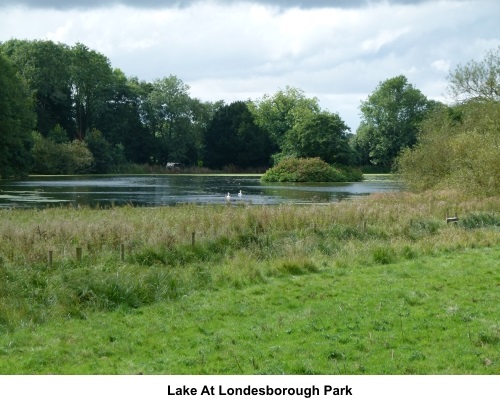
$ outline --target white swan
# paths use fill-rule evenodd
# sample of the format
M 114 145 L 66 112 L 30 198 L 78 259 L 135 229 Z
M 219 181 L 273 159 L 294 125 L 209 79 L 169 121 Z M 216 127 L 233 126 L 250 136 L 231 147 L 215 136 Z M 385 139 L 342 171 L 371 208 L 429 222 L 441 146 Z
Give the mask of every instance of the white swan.
M 229 202 L 230 202 L 231 196 L 230 198 L 230 194 L 229 191 L 225 197 L 226 201 Z
M 241 198 L 242 198 L 243 195 L 241 189 L 238 194 L 238 197 Z

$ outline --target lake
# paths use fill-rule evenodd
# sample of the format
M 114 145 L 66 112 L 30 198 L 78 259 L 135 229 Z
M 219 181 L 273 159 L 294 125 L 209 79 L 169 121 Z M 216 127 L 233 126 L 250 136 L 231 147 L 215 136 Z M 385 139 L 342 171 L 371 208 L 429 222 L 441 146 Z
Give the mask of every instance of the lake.
M 268 204 L 290 203 L 295 204 L 320 203 L 328 203 L 380 192 L 392 192 L 401 189 L 400 185 L 391 175 L 365 175 L 364 182 L 344 183 L 261 183 L 259 175 L 180 175 L 138 175 L 74 176 L 31 176 L 26 180 L 19 181 L 9 180 L 0 180 L 0 207 L 38 208 L 52 206 L 79 205 L 96 207 L 117 206 L 130 204 L 136 206 L 167 206 L 181 203 L 206 204 L 226 204 L 225 195 L 229 192 L 231 196 L 231 203 Z M 238 199 L 238 193 L 241 189 L 243 197 Z

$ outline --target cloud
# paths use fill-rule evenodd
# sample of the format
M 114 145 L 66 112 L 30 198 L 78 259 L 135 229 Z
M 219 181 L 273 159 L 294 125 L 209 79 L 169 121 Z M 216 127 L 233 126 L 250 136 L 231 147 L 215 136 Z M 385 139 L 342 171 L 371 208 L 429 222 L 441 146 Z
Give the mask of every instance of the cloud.
M 206 2 L 206 0 L 143 0 L 139 1 L 133 0 L 59 0 L 0 0 L 0 6 L 24 6 L 32 8 L 46 8 L 63 10 L 76 9 L 88 9 L 122 5 L 137 8 L 147 8 L 156 9 L 176 7 L 188 7 L 194 4 L 199 3 Z M 402 4 L 417 4 L 432 0 L 324 0 L 251 0 L 252 3 L 274 6 L 282 8 L 298 7 L 303 8 L 354 8 L 381 3 Z M 241 2 L 241 0 L 213 0 L 212 3 L 231 4 Z

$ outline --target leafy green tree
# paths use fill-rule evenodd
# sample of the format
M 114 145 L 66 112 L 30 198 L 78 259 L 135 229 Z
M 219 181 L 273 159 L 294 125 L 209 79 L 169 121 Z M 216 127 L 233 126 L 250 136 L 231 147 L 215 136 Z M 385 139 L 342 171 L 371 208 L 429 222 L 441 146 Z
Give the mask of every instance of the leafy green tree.
M 204 161 L 208 167 L 215 168 L 223 168 L 224 166 L 233 165 L 241 168 L 262 166 L 268 164 L 270 156 L 270 143 L 268 133 L 262 128 L 256 124 L 254 117 L 248 107 L 247 103 L 241 101 L 237 101 L 230 104 L 221 106 L 216 112 L 205 133 L 206 148 Z
M 72 96 L 75 110 L 74 115 L 77 128 L 77 138 L 82 141 L 88 132 L 95 127 L 96 121 L 98 116 L 111 97 L 113 75 L 109 60 L 103 55 L 95 51 L 91 50 L 83 44 L 77 43 L 71 50 L 71 65 L 70 70 L 71 76 Z
M 46 136 L 56 125 L 60 125 L 67 133 L 73 135 L 75 130 L 72 108 L 70 71 L 70 50 L 68 46 L 45 40 L 37 40 L 33 41 L 12 39 L 2 44 L 0 50 L 7 55 L 18 71 L 28 84 L 33 93 L 35 102 L 34 106 L 37 117 L 36 130 Z
M 273 152 L 277 152 L 282 149 L 285 141 L 286 135 L 301 119 L 305 115 L 312 113 L 319 113 L 320 109 L 317 98 L 307 98 L 302 90 L 288 86 L 284 90 L 280 90 L 272 95 L 265 95 L 254 103 L 249 105 L 256 118 L 256 122 L 269 133 L 272 142 Z
M 32 139 L 31 132 L 35 124 L 36 117 L 33 111 L 33 101 L 27 85 L 16 73 L 15 69 L 6 57 L 0 54 L 0 173 L 0 177 L 20 176 L 28 174 L 31 160 L 30 153 L 32 146 Z
M 63 129 L 61 125 L 57 124 L 56 125 L 53 129 L 48 132 L 47 138 L 52 140 L 56 143 L 64 143 L 69 141 L 69 138 L 67 132 Z
M 105 136 L 105 141 L 114 146 L 118 145 L 122 145 L 125 158 L 130 161 L 136 163 L 148 163 L 156 148 L 156 140 L 153 135 L 148 129 L 141 118 L 141 108 L 147 95 L 144 91 L 144 84 L 139 82 L 136 78 L 127 78 L 122 71 L 118 69 L 114 69 L 112 75 L 112 79 L 110 86 L 109 96 L 105 104 L 101 104 L 95 119 L 95 127 Z
M 304 115 L 284 137 L 282 148 L 282 154 L 285 156 L 292 156 L 304 158 L 309 157 L 320 157 L 324 162 L 331 163 L 340 163 L 346 165 L 350 163 L 352 153 L 348 139 L 350 132 L 349 127 L 343 122 L 338 114 L 327 112 L 321 112 L 319 113 L 309 113 Z
M 93 158 L 93 163 L 91 171 L 94 173 L 98 173 L 103 174 L 111 171 L 114 165 L 125 163 L 125 158 L 123 154 L 123 149 L 118 145 L 113 145 L 108 142 L 99 130 L 95 129 L 89 132 L 85 140 L 87 147 L 92 154 Z
M 149 129 L 159 141 L 156 159 L 158 163 L 164 164 L 168 162 L 186 162 L 189 148 L 193 141 L 191 129 L 193 118 L 192 100 L 189 95 L 189 86 L 185 84 L 175 76 L 172 75 L 155 81 L 151 85 L 151 90 L 147 96 L 144 108 L 146 121 Z
M 356 132 L 355 136 L 350 138 L 350 142 L 351 148 L 353 152 L 353 160 L 356 165 L 360 166 L 371 165 L 370 148 L 370 143 L 372 139 L 375 139 L 374 130 L 373 126 L 369 125 L 365 122 L 361 122 Z
M 423 122 L 421 131 L 418 137 L 418 142 L 412 149 L 406 148 L 397 161 L 397 168 L 408 186 L 413 190 L 420 191 L 431 189 L 454 188 L 470 194 L 487 196 L 500 194 L 500 177 L 499 173 L 500 151 L 500 101 L 471 101 L 466 103 L 451 107 L 439 107 Z
M 368 150 L 371 163 L 382 166 L 391 166 L 397 156 L 403 148 L 410 147 L 415 144 L 419 126 L 426 114 L 436 103 L 428 100 L 421 92 L 410 84 L 405 76 L 401 75 L 382 82 L 360 107 L 362 116 L 359 146 Z
M 479 100 L 500 101 L 500 46 L 495 49 L 489 51 L 481 62 L 471 61 L 464 65 L 458 65 L 456 69 L 448 75 L 449 87 L 449 92 L 456 101 L 461 102 L 468 100 Z
M 52 174 L 56 175 L 63 174 L 84 174 L 90 172 L 94 161 L 92 154 L 87 147 L 85 143 L 77 140 L 71 142 L 57 143 L 54 140 L 46 138 L 36 131 L 33 135 L 34 143 L 32 154 L 34 163 L 32 169 L 33 173 L 40 174 Z

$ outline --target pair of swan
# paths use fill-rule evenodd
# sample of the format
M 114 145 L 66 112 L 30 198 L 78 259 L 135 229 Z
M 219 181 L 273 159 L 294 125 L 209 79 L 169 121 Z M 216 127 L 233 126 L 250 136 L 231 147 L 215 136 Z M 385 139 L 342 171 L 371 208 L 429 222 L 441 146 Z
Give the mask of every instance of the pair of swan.
M 231 199 L 231 198 L 229 191 L 225 197 L 225 198 L 228 203 Z M 242 198 L 243 195 L 241 189 L 238 194 L 238 197 L 241 198 Z

